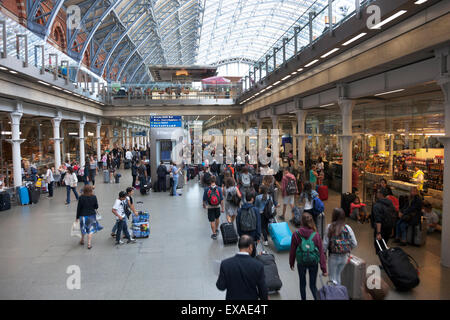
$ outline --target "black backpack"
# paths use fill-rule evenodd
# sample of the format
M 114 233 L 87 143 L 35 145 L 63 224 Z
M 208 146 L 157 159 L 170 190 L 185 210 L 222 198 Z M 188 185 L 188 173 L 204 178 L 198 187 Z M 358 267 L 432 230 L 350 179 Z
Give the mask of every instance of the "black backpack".
M 295 179 L 291 178 L 287 178 L 289 179 L 287 185 L 286 189 L 287 195 L 295 195 L 297 192 L 297 185 Z
M 241 231 L 245 232 L 249 232 L 254 231 L 256 230 L 257 220 L 257 219 L 256 215 L 252 207 L 248 207 L 250 208 L 241 208 L 240 223 Z
M 273 208 L 274 204 L 272 199 L 273 198 L 269 196 L 265 206 L 263 212 L 264 217 L 268 220 L 272 219 L 274 216 L 274 212 Z
M 236 190 L 234 191 L 236 192 L 227 192 L 227 196 L 226 200 L 230 203 L 235 206 L 239 206 L 241 200 L 238 196 Z

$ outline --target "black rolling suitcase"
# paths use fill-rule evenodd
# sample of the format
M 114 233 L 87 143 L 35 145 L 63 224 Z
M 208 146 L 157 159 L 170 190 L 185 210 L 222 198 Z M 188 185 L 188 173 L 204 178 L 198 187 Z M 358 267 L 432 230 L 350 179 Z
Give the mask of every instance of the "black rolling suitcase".
M 220 225 L 220 230 L 221 232 L 224 245 L 237 243 L 238 239 L 238 236 L 234 227 L 233 223 L 231 223 L 225 222 Z
M 379 258 L 384 270 L 398 291 L 408 291 L 418 286 L 420 282 L 417 262 L 400 248 L 397 247 L 393 248 L 388 248 L 385 241 L 382 241 L 384 245 L 385 249 L 383 250 L 380 244 L 380 241 L 376 240 L 377 244 L 380 250 L 378 253 Z M 415 266 L 410 262 L 414 262 Z
M 40 198 L 40 188 L 37 188 L 33 185 L 29 185 L 27 186 L 29 191 L 30 204 L 36 204 L 39 202 Z
M 267 253 L 263 250 L 260 254 L 256 256 L 256 259 L 263 263 L 265 276 L 266 285 L 268 289 L 269 293 L 274 293 L 280 290 L 282 286 L 282 282 L 279 276 L 278 270 L 275 259 L 274 255 Z
M 7 192 L 0 192 L 0 211 L 2 211 L 9 210 L 11 207 L 11 197 L 9 193 Z

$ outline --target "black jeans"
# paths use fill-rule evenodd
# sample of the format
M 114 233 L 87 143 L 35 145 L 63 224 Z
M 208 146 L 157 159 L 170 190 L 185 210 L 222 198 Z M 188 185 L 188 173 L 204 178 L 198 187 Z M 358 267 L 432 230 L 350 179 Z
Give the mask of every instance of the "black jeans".
M 268 235 L 269 231 L 268 230 L 269 221 L 262 213 L 261 215 L 261 229 L 264 240 L 264 241 L 268 241 Z
M 306 273 L 308 270 L 309 274 L 309 283 L 311 292 L 314 298 L 314 300 L 317 300 L 317 290 L 316 283 L 318 272 L 319 265 L 318 264 L 314 266 L 310 267 L 306 267 L 299 264 L 297 264 L 299 277 L 300 281 L 300 292 L 302 300 L 306 300 Z
M 53 181 L 49 183 L 48 184 L 48 189 L 49 197 L 53 197 L 53 187 L 54 183 Z
M 132 175 L 132 187 L 134 188 L 136 184 L 136 181 L 137 175 Z

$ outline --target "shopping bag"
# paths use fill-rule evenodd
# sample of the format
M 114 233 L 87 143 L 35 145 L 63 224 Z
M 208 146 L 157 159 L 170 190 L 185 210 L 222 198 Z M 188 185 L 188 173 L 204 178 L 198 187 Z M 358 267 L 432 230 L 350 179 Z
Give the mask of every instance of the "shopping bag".
M 102 220 L 102 216 L 97 210 L 96 212 L 96 219 L 97 221 Z
M 81 238 L 81 234 L 80 225 L 78 222 L 73 222 L 71 230 L 71 237 L 77 237 Z

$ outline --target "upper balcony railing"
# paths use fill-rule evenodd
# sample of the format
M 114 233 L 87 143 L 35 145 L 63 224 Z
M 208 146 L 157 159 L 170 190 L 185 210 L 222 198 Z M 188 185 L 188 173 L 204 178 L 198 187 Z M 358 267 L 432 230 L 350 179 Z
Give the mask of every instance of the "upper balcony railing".
M 127 101 L 135 103 L 150 102 L 155 104 L 162 102 L 161 100 L 167 101 L 180 102 L 183 100 L 204 100 L 212 103 L 222 100 L 229 100 L 228 102 L 234 103 L 235 99 L 242 93 L 242 83 L 224 84 L 208 84 L 194 83 L 190 85 L 186 84 L 179 84 L 167 82 L 153 82 L 144 84 L 123 84 L 119 87 L 114 87 L 110 85 L 107 88 L 107 95 L 106 99 L 109 104 L 122 104 Z
M 288 61 L 296 56 L 304 50 L 311 46 L 327 33 L 331 33 L 346 21 L 352 17 L 360 13 L 362 8 L 374 0 L 316 0 L 303 14 L 283 35 L 249 70 L 249 74 L 242 79 L 244 89 L 244 93 L 254 87 L 256 83 L 263 80 L 269 75 L 283 66 Z

